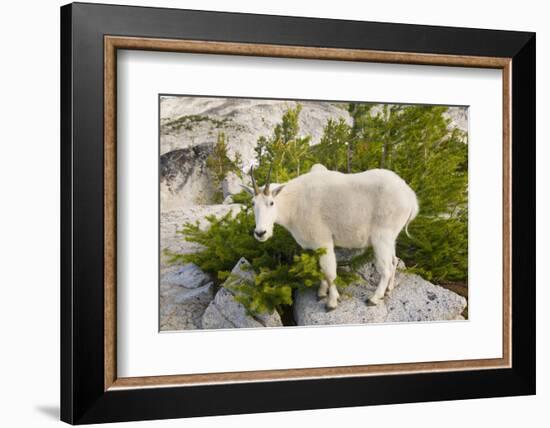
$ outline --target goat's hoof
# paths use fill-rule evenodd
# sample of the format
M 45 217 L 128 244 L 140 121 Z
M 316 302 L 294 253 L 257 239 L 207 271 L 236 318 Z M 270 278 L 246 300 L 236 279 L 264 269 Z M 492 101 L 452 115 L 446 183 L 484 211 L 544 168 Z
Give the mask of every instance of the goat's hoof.
M 378 306 L 381 302 L 381 300 L 377 298 L 369 298 L 367 302 L 367 306 Z
M 327 297 L 328 294 L 326 293 L 318 293 L 317 295 L 317 299 L 320 300 L 321 300 Z
M 326 306 L 325 304 L 326 310 L 328 312 L 335 310 L 337 307 L 337 303 L 330 304 L 332 303 L 327 302 Z

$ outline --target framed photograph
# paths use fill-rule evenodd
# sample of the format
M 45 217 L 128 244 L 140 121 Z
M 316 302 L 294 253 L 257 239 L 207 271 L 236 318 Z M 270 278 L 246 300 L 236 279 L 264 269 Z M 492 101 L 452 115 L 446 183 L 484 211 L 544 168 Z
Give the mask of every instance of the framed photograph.
M 76 424 L 535 394 L 535 37 L 533 33 L 75 3 L 61 7 L 61 190 L 62 194 L 61 371 L 61 420 Z

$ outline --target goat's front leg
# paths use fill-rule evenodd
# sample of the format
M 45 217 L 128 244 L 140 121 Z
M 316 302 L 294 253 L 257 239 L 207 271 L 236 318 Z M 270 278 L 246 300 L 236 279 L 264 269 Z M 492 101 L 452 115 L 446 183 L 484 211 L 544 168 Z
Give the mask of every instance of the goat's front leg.
M 331 310 L 336 308 L 340 297 L 336 285 L 334 284 L 337 274 L 337 264 L 335 255 L 333 245 L 325 247 L 326 251 L 327 252 L 320 257 L 320 267 L 326 279 L 326 287 L 328 287 L 328 297 L 326 305 L 327 310 Z M 322 293 L 323 281 L 319 290 L 319 295 Z

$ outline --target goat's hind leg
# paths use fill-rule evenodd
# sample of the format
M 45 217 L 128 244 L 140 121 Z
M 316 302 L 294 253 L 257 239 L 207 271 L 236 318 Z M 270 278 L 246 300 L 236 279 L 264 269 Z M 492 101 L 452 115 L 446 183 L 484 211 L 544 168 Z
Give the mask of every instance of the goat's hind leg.
M 392 269 L 392 273 L 389 282 L 388 281 L 387 293 L 391 292 L 394 288 L 395 284 L 395 279 L 398 262 L 398 258 L 394 255 L 393 258 Z
M 383 300 L 386 290 L 393 278 L 395 272 L 394 265 L 394 241 L 385 236 L 380 236 L 373 240 L 372 243 L 375 255 L 375 266 L 380 276 L 380 280 L 373 296 L 369 300 L 370 304 L 377 305 Z
M 317 295 L 319 299 L 321 299 L 327 297 L 329 286 L 329 285 L 327 280 L 322 280 L 320 286 L 319 286 Z
M 340 297 L 339 293 L 335 284 L 334 283 L 337 273 L 337 264 L 333 246 L 332 245 L 325 247 L 327 252 L 320 257 L 320 267 L 326 279 L 326 285 L 322 282 L 318 293 L 319 297 L 323 291 L 327 291 L 322 289 L 324 287 L 328 287 L 328 297 L 326 305 L 327 309 L 331 310 L 336 308 Z

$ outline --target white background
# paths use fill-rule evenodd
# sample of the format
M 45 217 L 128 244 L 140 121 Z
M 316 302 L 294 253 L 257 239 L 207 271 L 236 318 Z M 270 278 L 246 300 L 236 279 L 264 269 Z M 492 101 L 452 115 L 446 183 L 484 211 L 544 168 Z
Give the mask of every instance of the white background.
M 502 354 L 502 262 L 498 256 L 486 263 L 485 254 L 502 254 L 502 223 L 494 219 L 502 217 L 502 162 L 487 164 L 486 159 L 502 159 L 502 74 L 501 70 L 385 64 L 351 63 L 288 59 L 232 57 L 159 52 L 123 51 L 118 54 L 118 195 L 118 281 L 118 376 L 131 377 L 216 372 L 454 360 L 465 359 L 500 358 Z M 363 326 L 330 326 L 263 329 L 238 329 L 219 331 L 158 333 L 158 93 L 179 93 L 210 95 L 274 97 L 284 98 L 396 102 L 455 105 L 469 105 L 469 321 L 385 324 Z M 189 349 L 224 349 L 224 356 L 221 360 L 217 352 L 188 352 Z M 219 79 L 220 69 L 224 77 Z
M 0 68 L 0 141 L 2 145 L 0 160 L 0 185 L 2 200 L 0 215 L 0 264 L 2 351 L 0 355 L 0 416 L 3 426 L 40 427 L 58 425 L 59 369 L 59 207 L 59 6 L 62 1 L 4 2 L 0 15 L 0 30 L 2 34 L 2 64 Z M 537 135 L 538 147 L 537 261 L 542 268 L 550 256 L 546 241 L 550 238 L 547 220 L 550 216 L 547 187 L 541 184 L 550 182 L 548 129 L 542 126 L 550 115 L 546 100 L 549 94 L 548 80 L 541 76 L 549 75 L 550 30 L 547 24 L 548 15 L 541 1 L 463 1 L 447 6 L 439 1 L 417 1 L 359 2 L 355 0 L 341 0 L 337 2 L 297 2 L 293 0 L 279 0 L 272 2 L 251 2 L 234 0 L 158 1 L 125 1 L 136 4 L 335 18 L 537 31 L 538 77 Z M 140 426 L 233 427 L 326 426 L 409 426 L 461 428 L 486 424 L 502 427 L 515 427 L 524 425 L 543 426 L 548 420 L 547 405 L 550 400 L 549 344 L 549 312 L 546 305 L 550 298 L 547 273 L 539 268 L 537 279 L 538 396 L 344 409 L 335 409 L 138 423 Z

